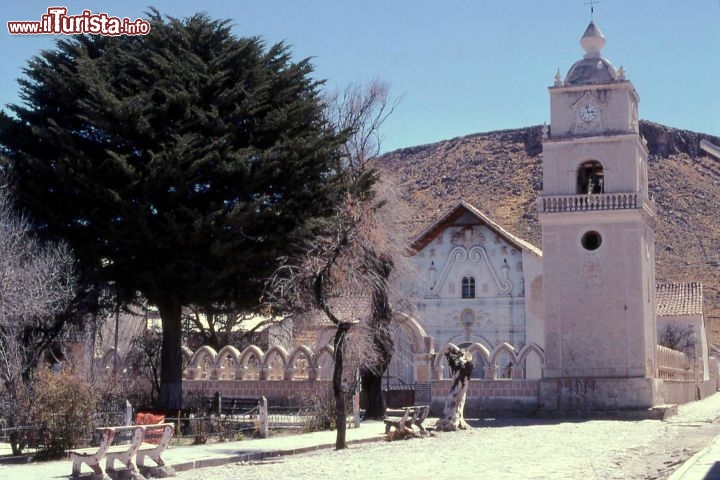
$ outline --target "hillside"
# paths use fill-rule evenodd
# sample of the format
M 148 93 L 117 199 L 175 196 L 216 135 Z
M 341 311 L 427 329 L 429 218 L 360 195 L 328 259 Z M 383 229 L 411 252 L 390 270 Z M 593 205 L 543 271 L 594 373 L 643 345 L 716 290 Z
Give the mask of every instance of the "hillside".
M 397 150 L 380 157 L 381 167 L 393 172 L 402 186 L 408 201 L 413 207 L 413 230 L 418 233 L 459 200 L 464 199 L 486 213 L 511 232 L 542 248 L 536 201 L 542 190 L 542 161 L 541 126 L 476 134 L 431 144 Z M 705 313 L 713 343 L 720 343 L 720 200 L 720 161 L 708 155 L 698 147 L 701 137 L 720 145 L 720 138 L 642 121 L 640 127 L 649 147 L 649 189 L 655 197 L 658 213 L 656 237 L 657 282 L 699 281 L 704 284 Z

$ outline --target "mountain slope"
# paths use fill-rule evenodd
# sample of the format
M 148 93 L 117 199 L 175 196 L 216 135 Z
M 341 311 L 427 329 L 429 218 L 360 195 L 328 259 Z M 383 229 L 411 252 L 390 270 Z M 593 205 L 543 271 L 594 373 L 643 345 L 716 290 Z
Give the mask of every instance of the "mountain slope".
M 476 134 L 436 143 L 403 149 L 388 153 L 379 159 L 381 168 L 394 173 L 402 187 L 406 198 L 413 207 L 413 231 L 419 233 L 458 201 L 462 199 L 474 205 L 511 232 L 542 248 L 540 230 L 535 201 L 542 190 L 542 163 L 541 126 Z M 720 343 L 720 161 L 704 153 L 699 147 L 701 137 L 719 145 L 720 138 L 642 121 L 640 127 L 649 149 L 649 188 L 655 199 L 658 212 L 656 231 L 657 282 L 699 281 L 704 284 L 705 312 L 709 332 L 714 343 Z

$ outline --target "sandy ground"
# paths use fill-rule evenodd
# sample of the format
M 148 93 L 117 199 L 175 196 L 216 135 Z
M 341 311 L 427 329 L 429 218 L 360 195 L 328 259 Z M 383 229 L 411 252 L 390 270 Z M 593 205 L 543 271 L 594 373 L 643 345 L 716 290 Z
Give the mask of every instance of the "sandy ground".
M 680 407 L 679 414 L 665 422 L 649 420 L 637 421 L 602 420 L 570 421 L 514 419 L 484 419 L 470 422 L 476 427 L 468 431 L 435 434 L 431 437 L 359 445 L 343 451 L 329 450 L 259 462 L 237 463 L 179 473 L 176 478 L 183 480 L 286 479 L 335 478 L 380 480 L 405 478 L 418 479 L 480 478 L 501 479 L 665 479 L 684 461 L 708 444 L 720 431 L 720 393 L 707 399 Z

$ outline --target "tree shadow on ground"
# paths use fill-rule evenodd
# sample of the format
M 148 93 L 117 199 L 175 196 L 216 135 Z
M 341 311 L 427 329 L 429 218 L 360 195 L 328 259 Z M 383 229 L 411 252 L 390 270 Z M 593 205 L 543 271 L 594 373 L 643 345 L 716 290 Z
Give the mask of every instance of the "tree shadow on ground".
M 487 417 L 485 418 L 473 418 L 475 419 L 465 418 L 469 425 L 476 428 L 498 428 L 524 426 L 555 425 L 565 423 L 581 423 L 593 419 L 573 418 L 545 418 L 523 417 Z

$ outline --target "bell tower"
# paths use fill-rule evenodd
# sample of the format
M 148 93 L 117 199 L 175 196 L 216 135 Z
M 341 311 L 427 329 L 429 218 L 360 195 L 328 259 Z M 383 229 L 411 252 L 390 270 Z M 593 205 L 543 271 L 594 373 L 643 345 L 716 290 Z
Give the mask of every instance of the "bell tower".
M 655 206 L 648 197 L 647 178 L 647 147 L 639 134 L 638 113 L 639 96 L 622 67 L 616 69 L 601 53 L 607 39 L 592 20 L 579 41 L 586 54 L 571 67 L 563 80 L 558 70 L 553 86 L 549 87 L 551 114 L 550 132 L 543 135 L 543 193 L 537 202 L 542 230 L 543 264 L 543 288 L 545 307 L 545 366 L 541 392 L 542 401 L 550 408 L 580 407 L 594 409 L 651 407 L 654 403 L 656 334 L 654 248 Z

